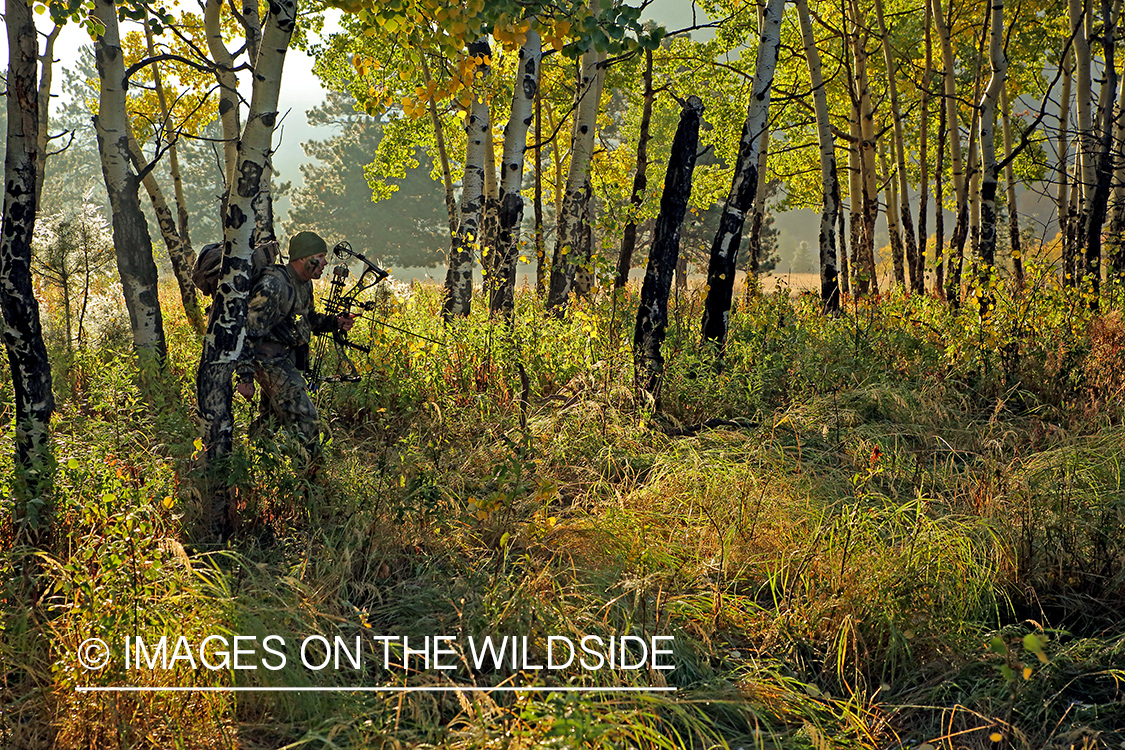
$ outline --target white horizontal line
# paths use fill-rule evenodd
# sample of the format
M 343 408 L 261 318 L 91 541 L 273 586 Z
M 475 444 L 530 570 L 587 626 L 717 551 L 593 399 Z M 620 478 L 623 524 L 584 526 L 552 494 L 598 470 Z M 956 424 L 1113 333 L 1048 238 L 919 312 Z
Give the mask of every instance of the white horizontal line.
M 94 686 L 90 687 L 78 686 L 75 692 L 380 692 L 393 693 L 426 692 L 562 692 L 589 693 L 622 692 L 675 692 L 677 687 L 546 687 L 542 686 L 522 687 L 507 686 L 493 687 L 461 686 L 405 686 L 401 687 L 385 686 L 309 687 L 298 686 L 292 687 L 239 687 L 181 686 Z

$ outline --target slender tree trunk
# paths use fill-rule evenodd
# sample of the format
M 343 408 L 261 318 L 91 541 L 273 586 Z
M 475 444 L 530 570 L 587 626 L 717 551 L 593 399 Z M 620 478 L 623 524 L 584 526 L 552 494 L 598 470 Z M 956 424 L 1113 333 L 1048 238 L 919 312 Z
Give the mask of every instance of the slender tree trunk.
M 770 136 L 767 122 L 766 129 L 761 135 L 758 154 L 758 180 L 751 212 L 751 230 L 746 244 L 748 251 L 747 276 L 747 302 L 761 292 L 762 232 L 767 211 L 768 189 L 767 169 L 768 161 L 768 149 Z
M 1001 106 L 1004 145 L 1005 175 L 1009 220 L 1010 246 L 1010 254 L 1016 288 L 1021 291 L 1025 288 L 1025 275 L 1022 255 L 1020 224 L 1016 190 L 1017 184 L 1014 171 L 1012 152 L 1013 151 L 1009 101 L 1005 84 L 1001 91 Z
M 845 295 L 850 293 L 847 237 L 845 223 L 845 213 L 841 202 L 837 210 L 839 227 L 837 235 L 839 242 L 839 253 L 840 269 L 838 277 L 839 280 L 840 292 Z M 837 175 L 837 189 L 839 185 L 838 173 Z
M 647 188 L 648 143 L 650 136 L 651 116 L 654 98 L 653 81 L 653 59 L 651 50 L 645 50 L 645 67 L 643 75 L 644 93 L 637 148 L 637 160 L 630 202 L 630 209 L 624 231 L 618 262 L 614 288 L 619 289 L 627 283 L 636 241 L 637 225 L 637 216 L 644 199 Z
M 862 136 L 859 123 L 859 112 L 857 104 L 854 100 L 850 110 L 849 129 L 852 141 L 849 151 L 849 210 L 851 259 L 852 263 L 850 277 L 854 283 L 854 293 L 857 298 L 866 295 L 867 285 L 860 285 L 858 276 L 865 271 L 862 260 L 863 228 L 863 190 L 861 160 L 860 156 Z
M 887 74 L 887 83 L 893 121 L 894 143 L 894 157 L 898 179 L 898 183 L 895 191 L 899 205 L 901 236 L 905 249 L 906 270 L 909 275 L 909 289 L 914 289 L 920 283 L 915 279 L 918 272 L 918 247 L 914 232 L 909 199 L 908 177 L 906 172 L 905 141 L 896 80 L 897 73 L 885 20 L 882 0 L 876 0 L 876 9 Z
M 38 122 L 37 143 L 40 162 L 36 175 L 35 194 L 35 204 L 38 208 L 41 204 L 42 190 L 46 174 L 47 147 L 49 136 L 49 105 L 53 78 L 54 46 L 62 27 L 56 24 L 46 37 L 43 54 L 40 58 L 41 66 L 38 94 Z
M 445 203 L 447 208 L 450 236 L 456 235 L 458 224 L 458 210 L 455 197 L 454 188 L 444 136 L 444 129 L 433 97 L 429 97 L 428 110 L 432 126 L 434 130 L 436 143 L 442 175 Z M 425 82 L 428 88 L 432 79 L 424 53 L 421 57 L 421 64 Z
M 179 288 L 181 300 L 186 314 L 193 327 L 200 333 L 204 333 L 206 324 L 201 311 L 192 277 L 194 265 L 194 258 L 190 258 L 185 250 L 176 222 L 153 173 L 150 169 L 141 180 L 149 195 L 162 237 L 168 252 Z M 145 164 L 144 156 L 130 126 L 128 134 L 130 153 L 135 168 L 138 172 L 144 168 Z
M 664 360 L 661 348 L 665 335 L 668 314 L 667 305 L 674 273 L 678 262 L 680 233 L 690 195 L 692 176 L 696 159 L 700 121 L 703 108 L 701 99 L 691 95 L 683 108 L 672 146 L 653 243 L 646 270 L 636 321 L 633 344 L 636 386 L 639 391 L 651 394 L 659 408 L 660 386 L 664 369 Z
M 884 186 L 885 206 L 885 213 L 888 229 L 888 234 L 896 285 L 905 289 L 907 281 L 904 261 L 903 242 L 898 221 L 899 217 L 896 176 L 889 165 L 887 158 L 885 140 L 879 146 L 880 163 L 885 176 Z
M 588 298 L 594 285 L 593 262 L 593 253 L 594 245 L 593 232 L 595 221 L 592 182 L 588 172 L 584 189 L 583 201 L 585 208 L 581 216 L 577 236 L 577 250 L 573 253 L 575 262 L 575 271 L 573 285 L 573 290 L 579 297 Z
M 743 127 L 731 189 L 727 196 L 711 250 L 708 270 L 707 291 L 702 323 L 703 342 L 716 342 L 721 353 L 727 336 L 738 250 L 741 240 L 745 214 L 757 192 L 759 180 L 764 178 L 759 174 L 758 159 L 762 135 L 767 129 L 771 90 L 780 47 L 780 29 L 785 0 L 768 0 L 763 16 L 761 35 L 755 67 L 754 83 L 746 121 Z
M 542 95 L 541 87 L 537 87 L 535 101 L 535 161 L 534 210 L 536 265 L 536 294 L 541 300 L 545 293 L 546 269 L 543 202 L 542 197 L 542 111 Z
M 575 265 L 571 256 L 579 246 L 581 220 L 586 207 L 583 202 L 586 196 L 585 185 L 593 154 L 596 123 L 605 76 L 604 62 L 606 55 L 591 49 L 582 56 L 581 80 L 576 92 L 578 103 L 571 140 L 570 163 L 562 205 L 557 204 L 558 218 L 555 247 L 552 260 L 550 284 L 546 306 L 559 313 L 566 304 L 574 281 Z M 598 0 L 591 0 L 590 11 L 597 16 L 600 6 Z
M 219 101 L 218 106 L 224 142 L 225 193 L 229 193 L 235 181 L 236 172 L 239 161 L 238 147 L 241 130 L 238 101 L 237 82 L 233 59 L 223 40 L 220 19 L 222 0 L 206 0 L 205 13 L 205 27 L 208 47 L 216 67 L 215 73 L 219 88 Z
M 943 105 L 939 110 L 939 119 L 937 153 L 937 160 L 935 170 L 935 268 L 934 295 L 939 298 L 944 298 L 944 267 L 946 256 L 944 224 L 944 162 L 946 142 L 946 134 L 947 110 Z
M 158 291 L 158 272 L 153 258 L 151 238 L 138 196 L 139 180 L 131 167 L 130 132 L 126 109 L 125 70 L 119 35 L 116 6 L 109 0 L 95 0 L 94 16 L 105 29 L 95 42 L 95 52 L 100 81 L 99 114 L 94 118 L 103 172 L 112 212 L 113 236 L 117 263 L 136 350 L 162 362 L 167 354 Z
M 955 63 L 947 20 L 942 11 L 941 0 L 932 0 L 933 17 L 939 36 L 943 62 L 943 111 L 945 122 L 939 132 L 939 138 L 947 137 L 951 162 L 951 177 L 953 193 L 958 198 L 957 213 L 959 218 L 962 210 L 961 197 L 964 193 L 965 178 L 961 147 L 955 76 Z M 956 262 L 950 252 L 943 252 L 944 265 L 939 267 L 939 284 L 944 280 L 942 271 L 948 266 L 950 283 L 953 283 Z M 939 249 L 944 245 L 944 236 L 939 236 Z M 940 215 L 942 197 L 937 198 L 939 206 L 937 210 Z M 960 279 L 958 274 L 955 282 L 959 288 Z M 949 297 L 956 304 L 959 297 Z M 953 9 L 950 1 L 950 16 Z M 956 245 L 958 240 L 954 239 L 952 244 Z
M 38 303 L 34 295 L 31 270 L 31 245 L 35 227 L 37 174 L 43 165 L 39 148 L 39 93 L 36 87 L 37 34 L 28 0 L 6 0 L 6 19 L 9 62 L 7 74 L 7 134 L 5 158 L 5 188 L 0 246 L 0 309 L 4 322 L 3 337 L 11 374 L 14 399 L 14 442 L 16 467 L 26 485 L 17 495 L 16 520 L 29 525 L 34 545 L 47 540 L 45 509 L 28 501 L 40 498 L 50 485 L 50 422 L 54 407 L 51 370 L 41 328 Z
M 494 140 L 491 125 L 491 110 L 489 97 L 485 96 L 485 104 L 489 111 L 490 126 L 485 135 L 485 145 L 484 180 L 483 184 L 484 204 L 481 227 L 481 238 L 480 242 L 483 282 L 483 290 L 487 292 L 493 288 L 492 278 L 496 270 L 498 239 L 498 212 L 499 202 Z
M 839 292 L 835 227 L 839 211 L 840 195 L 833 138 L 819 55 L 808 8 L 807 0 L 794 0 L 797 7 L 814 102 L 820 154 L 822 193 L 822 206 L 819 236 L 819 262 L 821 282 L 821 299 L 824 310 L 829 313 L 835 313 L 839 307 Z
M 1096 164 L 1095 178 L 1083 233 L 1085 237 L 1085 259 L 1084 272 L 1090 286 L 1090 308 L 1097 311 L 1099 305 L 1101 270 L 1101 237 L 1107 211 L 1114 167 L 1113 141 L 1114 125 L 1113 109 L 1117 94 L 1118 76 L 1115 65 L 1116 15 L 1113 0 L 1101 0 L 1102 22 L 1101 36 L 1103 45 L 1103 67 L 1099 103 L 1100 114 L 1099 118 L 1100 132 L 1095 133 Z M 1120 0 L 1115 6 L 1120 9 Z
M 1121 85 L 1115 122 L 1114 148 L 1116 155 L 1110 211 L 1109 228 L 1107 235 L 1110 267 L 1107 272 L 1121 283 L 1125 283 L 1125 157 L 1121 156 L 1125 153 L 1125 85 Z
M 1069 239 L 1071 235 L 1070 206 L 1069 196 L 1070 188 L 1069 143 L 1070 139 L 1069 126 L 1073 71 L 1073 48 L 1068 48 L 1064 54 L 1062 62 L 1062 91 L 1060 99 L 1058 133 L 1056 143 L 1057 156 L 1056 177 L 1058 189 L 1056 198 L 1064 275 L 1064 284 L 1071 285 L 1075 277 L 1073 265 L 1074 251 Z
M 867 70 L 866 38 L 867 34 L 864 20 L 856 0 L 851 1 L 853 32 L 851 38 L 855 71 L 856 98 L 859 106 L 860 146 L 860 163 L 862 190 L 863 228 L 861 254 L 854 254 L 857 278 L 857 295 L 879 294 L 874 242 L 875 226 L 878 214 L 878 192 L 875 163 L 876 155 L 876 139 L 874 123 L 874 113 Z
M 498 239 L 499 251 L 496 277 L 499 285 L 491 297 L 491 313 L 502 313 L 510 320 L 513 315 L 519 240 L 524 204 L 521 192 L 528 131 L 532 121 L 535 98 L 538 92 L 539 73 L 542 54 L 539 32 L 528 30 L 526 42 L 520 50 L 517 84 L 514 88 L 511 111 L 505 131 L 499 206 L 499 224 Z
M 977 257 L 977 240 L 979 225 L 979 198 L 978 135 L 980 127 L 980 110 L 974 106 L 970 121 L 968 154 L 965 162 L 968 172 L 961 184 L 962 191 L 957 194 L 957 221 L 954 231 L 952 245 L 953 256 L 951 262 L 947 287 L 947 299 L 954 308 L 959 307 L 961 300 L 961 285 L 964 262 L 964 252 L 966 241 L 971 231 L 973 238 L 972 250 L 973 258 Z M 989 19 L 986 14 L 978 46 L 978 61 L 983 59 Z M 978 63 L 972 101 L 980 102 L 982 74 Z
M 195 263 L 196 257 L 190 240 L 189 217 L 184 194 L 178 156 L 177 136 L 173 135 L 168 148 L 169 165 L 177 211 L 177 227 L 185 257 L 189 278 Z M 159 64 L 154 62 L 152 66 L 153 82 L 163 126 L 167 131 L 171 126 L 171 117 Z M 147 50 L 150 57 L 155 57 L 156 51 L 151 27 L 146 23 L 145 29 Z M 195 320 L 189 311 L 189 317 L 195 326 Z M 202 334 L 203 329 L 196 326 Z M 256 16 L 257 10 L 255 6 L 254 11 Z
M 979 262 L 978 274 L 980 315 L 986 318 L 994 304 L 992 289 L 992 278 L 994 273 L 997 220 L 996 196 L 998 187 L 999 173 L 995 150 L 995 134 L 996 110 L 1006 85 L 1007 62 L 1003 49 L 1003 0 L 991 0 L 989 44 L 989 55 L 991 75 L 988 85 L 980 102 L 980 146 L 982 166 L 981 203 L 981 218 L 978 250 Z
M 220 280 L 214 300 L 197 375 L 197 400 L 209 464 L 217 470 L 221 469 L 219 461 L 231 452 L 234 427 L 231 408 L 233 372 L 243 347 L 253 248 L 251 241 L 255 227 L 253 203 L 259 196 L 272 147 L 272 137 L 278 116 L 277 109 L 284 59 L 295 24 L 297 8 L 296 0 L 273 0 L 264 27 L 245 130 L 235 146 L 239 157 L 235 172 L 240 176 L 230 192 L 224 219 L 224 254 Z
M 932 50 L 932 5 L 926 1 L 924 28 L 925 63 L 921 93 L 921 113 L 919 143 L 919 163 L 921 172 L 918 219 L 918 255 L 913 290 L 919 294 L 925 293 L 925 281 L 926 249 L 928 245 L 927 223 L 929 199 L 929 166 L 928 162 L 929 108 L 931 93 L 933 67 Z
M 488 105 L 482 96 L 473 96 L 470 112 L 466 124 L 466 153 L 459 227 L 451 246 L 448 271 L 445 283 L 445 297 L 443 305 L 443 317 L 447 324 L 455 317 L 465 317 L 470 313 L 475 252 L 480 245 L 481 224 L 485 198 L 484 194 L 487 135 L 491 128 Z M 483 57 L 491 55 L 487 40 L 481 39 L 469 46 L 469 55 Z M 483 82 L 489 74 L 489 66 L 480 66 L 474 74 Z
M 1074 58 L 1076 77 L 1076 106 L 1078 121 L 1078 133 L 1081 194 L 1078 215 L 1072 219 L 1077 222 L 1076 241 L 1072 251 L 1075 259 L 1072 264 L 1075 284 L 1079 286 L 1084 275 L 1084 266 L 1078 259 L 1078 255 L 1086 248 L 1088 240 L 1087 234 L 1091 226 L 1091 213 L 1093 209 L 1097 167 L 1097 145 L 1091 99 L 1091 64 L 1089 42 L 1087 34 L 1087 10 L 1089 0 L 1068 0 L 1068 12 L 1070 25 L 1073 35 Z

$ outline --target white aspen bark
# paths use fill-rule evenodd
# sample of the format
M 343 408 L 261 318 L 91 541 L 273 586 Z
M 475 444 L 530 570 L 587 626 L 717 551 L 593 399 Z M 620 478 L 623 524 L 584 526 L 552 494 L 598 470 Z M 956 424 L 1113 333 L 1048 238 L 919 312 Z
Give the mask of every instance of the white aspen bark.
M 491 125 L 485 135 L 485 145 L 484 180 L 483 184 L 484 204 L 481 231 L 480 251 L 483 280 L 483 289 L 486 293 L 492 286 L 492 277 L 495 271 L 498 227 L 498 187 L 494 137 Z M 490 125 L 491 123 L 491 102 L 486 94 L 485 103 L 489 109 Z
M 41 204 L 41 196 L 46 173 L 47 147 L 49 135 L 49 106 L 53 76 L 54 46 L 62 27 L 56 24 L 46 37 L 43 53 L 40 57 L 41 65 L 38 93 L 38 117 L 37 148 L 40 155 L 40 168 L 36 171 L 35 202 L 36 207 Z
M 1065 280 L 1073 280 L 1073 246 L 1069 243 L 1071 215 L 1069 197 L 1070 170 L 1069 163 L 1069 144 L 1070 140 L 1069 127 L 1073 72 L 1073 48 L 1068 48 L 1063 56 L 1062 65 L 1062 88 L 1060 100 L 1056 146 L 1057 157 L 1056 172 L 1057 190 L 1056 201 Z
M 513 313 L 520 230 L 524 209 L 524 201 L 521 193 L 527 144 L 527 134 L 532 122 L 534 105 L 538 89 L 542 52 L 540 36 L 536 30 L 528 30 L 525 44 L 521 47 L 510 113 L 504 138 L 498 217 L 498 257 L 496 277 L 497 285 L 491 298 L 491 313 L 503 312 L 510 320 Z
M 1090 288 L 1089 307 L 1096 311 L 1099 306 L 1101 275 L 1101 239 L 1107 211 L 1115 156 L 1112 151 L 1113 141 L 1113 108 L 1117 93 L 1118 76 L 1115 63 L 1116 19 L 1120 13 L 1121 0 L 1101 0 L 1102 25 L 1101 29 L 1103 70 L 1098 105 L 1098 129 L 1093 138 L 1096 156 L 1095 173 L 1095 182 L 1091 189 L 1090 203 L 1082 233 L 1085 237 L 1085 244 L 1081 247 L 1085 254 L 1084 275 Z
M 809 71 L 819 142 L 822 191 L 822 206 L 819 237 L 819 250 L 821 285 L 821 301 L 826 312 L 835 312 L 839 306 L 839 290 L 837 266 L 837 253 L 835 228 L 840 207 L 840 195 L 835 152 L 820 58 L 806 0 L 796 0 L 806 60 Z
M 966 241 L 971 232 L 973 239 L 973 257 L 976 257 L 979 222 L 979 160 L 978 138 L 980 123 L 980 108 L 974 106 L 970 121 L 968 153 L 965 162 L 968 173 L 967 179 L 962 179 L 962 192 L 957 195 L 957 221 L 954 231 L 952 246 L 953 256 L 950 263 L 947 290 L 947 299 L 955 309 L 961 302 L 961 286 L 964 262 L 964 252 Z M 975 79 L 972 101 L 979 101 L 981 94 L 982 73 L 978 67 Z M 983 59 L 984 47 L 987 38 L 985 34 L 987 24 L 982 30 L 977 59 Z M 989 23 L 987 15 L 984 22 Z
M 233 371 L 243 348 L 253 249 L 251 242 L 255 226 L 254 201 L 258 199 L 272 148 L 272 136 L 278 117 L 277 108 L 284 60 L 295 24 L 297 0 L 273 0 L 265 23 L 244 132 L 236 145 L 238 156 L 236 179 L 230 189 L 224 217 L 224 255 L 220 279 L 208 323 L 197 379 L 197 401 L 209 463 L 230 454 L 233 435 L 233 421 L 231 409 Z
M 206 324 L 201 311 L 192 277 L 194 265 L 194 253 L 188 254 L 185 248 L 174 217 L 152 170 L 149 170 L 141 180 L 149 195 L 162 237 L 169 255 L 185 312 L 192 326 L 199 333 L 204 333 Z M 139 171 L 145 166 L 143 153 L 130 126 L 128 135 L 130 152 L 135 168 Z
M 948 28 L 941 7 L 941 0 L 932 0 L 933 16 L 939 35 L 942 53 L 943 67 L 943 75 L 944 105 L 946 109 L 946 128 L 950 151 L 952 187 L 955 195 L 959 196 L 963 193 L 964 170 L 961 147 L 955 78 L 954 73 L 956 65 Z
M 851 140 L 848 157 L 849 165 L 849 231 L 851 254 L 850 280 L 854 288 L 857 284 L 857 277 L 861 269 L 863 220 L 862 181 L 861 159 L 860 154 L 862 135 L 859 123 L 859 111 L 853 102 L 849 117 L 849 133 Z M 855 288 L 855 294 L 859 296 L 859 291 Z
M 932 45 L 932 5 L 926 1 L 925 6 L 924 37 L 924 53 L 925 59 L 921 93 L 921 115 L 919 141 L 920 189 L 918 219 L 918 241 L 917 264 L 914 279 L 914 292 L 921 294 L 925 292 L 926 251 L 928 244 L 927 226 L 929 198 L 929 178 L 928 145 L 930 111 L 929 107 L 933 68 Z
M 457 230 L 458 222 L 458 212 L 444 134 L 444 129 L 437 108 L 435 100 L 432 96 L 428 102 L 428 111 L 434 131 L 437 151 L 442 172 L 444 195 L 449 221 L 450 237 L 454 236 Z M 432 80 L 425 54 L 422 54 L 422 70 L 427 88 Z
M 167 353 L 158 290 L 158 275 L 152 252 L 151 236 L 138 197 L 139 180 L 131 165 L 130 128 L 127 117 L 125 67 L 121 48 L 116 7 L 111 0 L 95 0 L 93 15 L 104 28 L 104 33 L 95 40 L 95 54 L 100 83 L 99 111 L 94 120 L 103 172 L 112 214 L 113 238 L 118 269 L 131 327 L 135 349 L 162 361 Z
M 878 211 L 878 192 L 875 163 L 876 157 L 876 140 L 874 124 L 874 113 L 867 70 L 867 57 L 865 42 L 867 34 L 862 13 L 856 0 L 851 1 L 853 32 L 851 37 L 855 70 L 856 97 L 859 103 L 860 147 L 860 164 L 862 188 L 863 228 L 860 252 L 853 252 L 854 266 L 853 272 L 857 276 L 856 291 L 857 296 L 879 293 L 876 262 L 874 252 L 874 234 Z
M 760 152 L 761 136 L 767 129 L 770 98 L 780 47 L 780 29 L 785 0 L 768 0 L 763 13 L 753 86 L 746 120 L 743 127 L 731 189 L 727 197 L 711 249 L 708 272 L 707 289 L 702 325 L 702 337 L 705 342 L 716 342 L 721 351 L 727 335 L 738 251 L 746 213 L 757 192 L 759 181 L 765 177 L 759 173 L 758 157 Z
M 593 153 L 597 117 L 605 76 L 604 62 L 607 56 L 592 49 L 583 54 L 581 83 L 576 94 L 579 100 L 571 138 L 570 163 L 562 204 L 558 208 L 558 221 L 547 302 L 548 309 L 558 310 L 567 303 L 574 279 L 575 269 L 573 258 L 579 248 L 582 217 L 584 212 L 585 185 Z M 590 0 L 590 11 L 596 16 L 601 8 L 598 0 Z
M 996 110 L 1006 85 L 1007 62 L 1003 49 L 1003 0 L 991 0 L 989 43 L 989 55 L 991 76 L 980 103 L 980 145 L 982 178 L 980 195 L 981 213 L 978 247 L 979 266 L 978 274 L 980 314 L 986 317 L 993 305 L 993 295 L 990 288 L 995 260 L 997 217 L 996 195 L 998 187 L 998 165 L 995 152 L 995 134 Z
M 37 173 L 42 167 L 42 156 L 38 148 L 40 99 L 36 84 L 37 36 L 28 0 L 7 0 L 5 17 L 9 60 L 6 85 L 7 123 L 2 231 L 0 235 L 0 309 L 4 320 L 3 338 L 12 380 L 14 403 L 13 429 L 16 467 L 27 481 L 26 496 L 17 498 L 16 522 L 46 528 L 46 518 L 40 523 L 36 506 L 23 502 L 41 496 L 41 490 L 49 486 L 50 439 L 49 432 L 54 405 L 50 365 L 41 329 L 38 303 L 34 293 L 31 270 L 31 245 L 35 226 Z
M 484 190 L 487 135 L 491 129 L 488 104 L 482 92 L 473 95 L 469 116 L 466 120 L 466 151 L 459 228 L 452 241 L 444 294 L 443 317 L 447 324 L 455 317 L 465 317 L 470 313 L 474 260 L 481 243 L 480 236 L 484 205 Z M 491 54 L 488 41 L 481 39 L 469 46 L 469 55 L 485 58 Z M 489 65 L 477 66 L 474 76 L 483 83 L 489 72 Z
M 218 106 L 224 141 L 225 184 L 228 194 L 233 185 L 239 160 L 238 145 L 241 133 L 237 89 L 237 78 L 234 72 L 234 61 L 222 38 L 220 19 L 222 0 L 207 0 L 204 15 L 207 44 L 216 67 L 216 76 L 219 87 L 219 102 Z
M 1001 90 L 1000 110 L 1002 114 L 1002 121 L 1004 145 L 1005 175 L 1009 220 L 1010 246 L 1010 257 L 1012 262 L 1014 278 L 1017 290 L 1023 291 L 1025 285 L 1025 277 L 1022 254 L 1019 215 L 1016 188 L 1017 184 L 1014 171 L 1012 153 L 1013 149 L 1010 116 L 1010 109 L 1006 85 Z
M 894 157 L 898 180 L 895 192 L 900 206 L 896 210 L 900 217 L 901 239 L 905 247 L 905 257 L 909 280 L 909 289 L 914 289 L 917 283 L 916 278 L 918 262 L 917 258 L 918 248 L 914 233 L 913 220 L 911 215 L 905 153 L 905 140 L 896 79 L 897 74 L 885 20 L 882 0 L 876 0 L 876 8 L 887 75 L 887 83 L 892 115 L 894 139 Z
M 1076 257 L 1074 275 L 1076 285 L 1082 280 L 1084 265 L 1076 258 L 1086 246 L 1091 214 L 1093 207 L 1096 178 L 1096 159 L 1097 145 L 1091 99 L 1091 65 L 1089 41 L 1087 34 L 1087 17 L 1089 13 L 1089 0 L 1068 0 L 1068 15 L 1073 41 L 1076 82 L 1075 90 L 1076 98 L 1075 106 L 1078 120 L 1078 138 L 1080 157 L 1080 200 L 1078 214 L 1074 219 L 1077 224 L 1076 242 L 1073 251 Z
M 891 253 L 895 284 L 901 287 L 906 288 L 906 275 L 904 265 L 902 238 L 900 232 L 896 174 L 895 176 L 887 160 L 885 140 L 879 143 L 879 152 L 880 164 L 884 174 L 884 186 L 885 216 L 888 228 L 888 236 Z

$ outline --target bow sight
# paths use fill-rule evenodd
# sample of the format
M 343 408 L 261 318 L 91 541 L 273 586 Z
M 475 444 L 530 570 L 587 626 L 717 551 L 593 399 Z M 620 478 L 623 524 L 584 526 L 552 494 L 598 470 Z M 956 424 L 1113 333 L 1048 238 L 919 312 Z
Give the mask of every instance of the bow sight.
M 359 295 L 373 288 L 381 281 L 388 277 L 389 273 L 354 250 L 348 242 L 342 241 L 333 248 L 333 254 L 345 261 L 335 267 L 330 282 L 330 294 L 325 304 L 325 314 L 334 318 L 352 314 L 353 307 L 370 312 L 378 304 L 373 300 L 359 301 Z M 369 353 L 371 348 L 349 341 L 346 331 L 336 331 L 318 335 L 307 376 L 310 391 L 316 391 L 321 383 L 340 382 L 359 382 L 361 378 L 355 365 L 346 353 L 348 349 Z M 321 372 L 327 352 L 329 339 L 337 352 L 341 372 L 321 378 Z M 345 291 L 350 273 L 347 263 L 349 257 L 359 260 L 363 265 L 363 271 L 349 290 Z

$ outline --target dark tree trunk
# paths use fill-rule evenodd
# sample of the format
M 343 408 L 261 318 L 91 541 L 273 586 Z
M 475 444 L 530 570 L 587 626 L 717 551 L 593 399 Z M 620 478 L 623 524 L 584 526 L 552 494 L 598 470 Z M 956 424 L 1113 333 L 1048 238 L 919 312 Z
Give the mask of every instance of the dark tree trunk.
M 690 196 L 692 177 L 696 160 L 702 104 L 698 97 L 690 96 L 684 106 L 673 142 L 654 236 L 640 298 L 633 343 L 636 388 L 651 394 L 659 405 L 659 389 L 664 369 L 664 360 L 661 350 L 666 331 L 668 298 L 678 260 L 680 232 Z
M 764 9 L 751 99 L 742 133 L 731 189 L 727 196 L 711 251 L 708 269 L 707 290 L 702 323 L 703 342 L 716 342 L 721 352 L 727 335 L 737 259 L 745 215 L 756 195 L 760 178 L 758 160 L 761 135 L 767 130 L 770 95 L 780 47 L 780 27 L 785 0 L 770 0 Z
M 637 213 L 642 205 L 647 187 L 648 142 L 650 137 L 651 114 L 654 99 L 653 82 L 653 60 L 651 50 L 646 50 L 645 70 L 643 75 L 644 85 L 644 99 L 637 146 L 637 161 L 630 202 L 630 214 L 625 226 L 617 267 L 614 288 L 619 289 L 627 284 L 636 242 L 637 224 Z
M 49 425 L 54 406 L 50 366 L 40 324 L 38 304 L 33 291 L 31 268 L 31 247 L 36 215 L 36 186 L 42 158 L 38 150 L 38 93 L 36 84 L 37 38 L 30 7 L 26 0 L 7 0 L 6 19 L 9 60 L 7 87 L 7 141 L 5 159 L 5 190 L 0 248 L 0 306 L 5 324 L 3 336 L 13 383 L 15 413 L 14 420 L 16 466 L 25 482 L 25 496 L 18 498 L 17 520 L 30 526 L 35 544 L 46 537 L 35 529 L 47 521 L 38 505 L 26 501 L 38 498 L 49 485 Z

